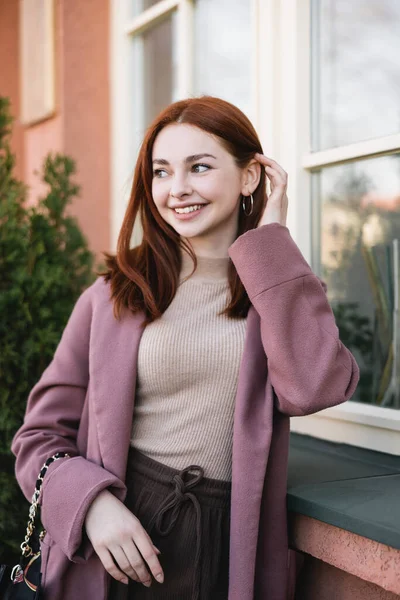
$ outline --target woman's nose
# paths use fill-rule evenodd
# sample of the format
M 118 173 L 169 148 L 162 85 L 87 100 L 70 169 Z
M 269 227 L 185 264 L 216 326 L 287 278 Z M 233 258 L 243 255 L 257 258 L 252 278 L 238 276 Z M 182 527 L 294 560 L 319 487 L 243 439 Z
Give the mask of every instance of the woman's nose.
M 189 183 L 188 179 L 185 175 L 181 175 L 175 174 L 172 180 L 170 192 L 170 196 L 180 197 L 191 193 L 192 189 Z

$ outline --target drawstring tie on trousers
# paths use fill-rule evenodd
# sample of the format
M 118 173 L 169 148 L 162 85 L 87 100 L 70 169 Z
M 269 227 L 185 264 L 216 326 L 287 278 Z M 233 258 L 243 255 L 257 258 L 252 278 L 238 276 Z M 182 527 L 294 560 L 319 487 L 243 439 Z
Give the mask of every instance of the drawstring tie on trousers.
M 204 471 L 202 467 L 196 465 L 192 465 L 185 468 L 173 476 L 172 482 L 175 486 L 174 490 L 167 496 L 157 512 L 152 519 L 149 525 L 150 530 L 154 522 L 154 527 L 157 533 L 162 536 L 168 535 L 172 530 L 176 522 L 179 515 L 180 509 L 185 502 L 191 501 L 195 509 L 196 515 L 196 532 L 197 536 L 195 562 L 195 572 L 192 596 L 193 600 L 199 600 L 200 582 L 201 558 L 202 544 L 201 511 L 200 503 L 194 493 L 188 491 L 200 482 L 204 476 Z M 171 510 L 169 522 L 163 527 L 163 523 L 165 516 Z M 189 471 L 197 471 L 196 475 L 185 481 L 185 475 L 190 475 Z

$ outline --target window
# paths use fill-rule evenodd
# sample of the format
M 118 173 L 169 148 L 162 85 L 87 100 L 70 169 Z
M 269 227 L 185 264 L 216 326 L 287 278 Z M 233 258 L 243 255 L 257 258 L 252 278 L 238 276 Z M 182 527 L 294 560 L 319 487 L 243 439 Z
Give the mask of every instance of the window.
M 176 12 L 172 12 L 164 19 L 155 23 L 152 27 L 147 29 L 133 38 L 133 44 L 135 56 L 134 70 L 135 86 L 135 92 L 133 100 L 135 122 L 142 125 L 142 132 L 163 108 L 173 101 L 176 96 L 177 81 L 176 56 L 177 21 Z M 143 136 L 138 141 L 139 146 Z
M 310 83 L 310 99 L 309 152 L 304 151 L 301 162 L 308 178 L 311 219 L 312 250 L 309 258 L 314 269 L 328 284 L 328 294 L 343 341 L 356 356 L 361 372 L 360 384 L 351 402 L 303 419 L 293 419 L 292 429 L 320 437 L 400 454 L 400 328 L 398 304 L 399 297 L 400 183 L 400 69 L 397 58 L 400 50 L 400 6 L 396 0 L 373 1 L 311 0 L 308 9 L 310 20 L 310 66 L 303 69 Z
M 319 151 L 398 133 L 400 129 L 400 71 L 398 58 L 400 54 L 400 4 L 394 0 L 353 0 L 349 2 L 342 0 L 312 0 L 311 7 L 312 44 L 311 48 L 313 63 L 311 82 L 313 90 L 312 101 L 312 151 Z
M 50 0 L 21 0 L 20 5 L 20 36 L 21 96 L 21 122 L 25 125 L 32 125 L 53 116 L 55 111 L 55 51 L 54 2 Z
M 314 210 L 321 214 L 315 247 L 318 251 L 315 267 L 327 281 L 331 301 L 343 341 L 354 351 L 361 369 L 361 380 L 354 400 L 400 409 L 400 398 L 398 352 L 399 348 L 397 316 L 398 312 L 400 215 L 400 152 L 377 158 L 372 151 L 369 159 L 353 157 L 352 161 L 334 166 L 327 165 L 313 174 Z M 393 0 L 364 2 L 359 0 L 349 3 L 339 0 L 313 0 L 311 6 L 313 67 L 311 72 L 312 96 L 312 149 L 316 151 L 352 144 L 400 132 L 400 68 L 396 57 L 400 52 L 400 5 Z
M 316 233 L 316 268 L 328 285 L 328 296 L 334 312 L 342 341 L 352 350 L 360 367 L 360 383 L 352 400 L 400 410 L 399 366 L 396 362 L 398 343 L 397 304 L 399 281 L 400 197 L 400 153 L 366 160 L 355 160 L 342 165 L 323 168 L 312 176 L 315 180 L 312 190 L 315 195 L 315 210 L 320 213 L 320 223 Z
M 252 112 L 251 59 L 252 54 L 251 33 L 252 29 L 251 16 L 251 2 L 238 0 L 196 0 L 194 7 L 194 95 L 207 94 L 217 96 L 234 103 L 246 114 L 250 116 Z

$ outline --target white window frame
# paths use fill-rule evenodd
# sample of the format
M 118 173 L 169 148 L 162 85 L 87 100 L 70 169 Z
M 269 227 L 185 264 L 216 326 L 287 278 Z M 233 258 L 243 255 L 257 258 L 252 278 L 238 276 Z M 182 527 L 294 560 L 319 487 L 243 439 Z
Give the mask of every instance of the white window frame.
M 289 174 L 289 207 L 287 223 L 293 237 L 308 262 L 312 263 L 312 233 L 311 174 L 315 169 L 344 163 L 356 159 L 388 154 L 400 150 L 400 134 L 393 135 L 323 151 L 311 153 L 310 88 L 310 45 L 311 35 L 310 20 L 311 0 L 247 0 L 251 2 L 252 20 L 253 57 L 249 66 L 251 70 L 253 108 L 252 121 L 259 134 L 265 154 L 277 160 Z M 162 0 L 132 20 L 129 14 L 133 0 L 111 0 L 111 32 L 110 63 L 111 83 L 111 237 L 114 250 L 128 199 L 132 180 L 133 168 L 138 149 L 138 139 L 126 133 L 135 131 L 131 101 L 133 94 L 132 36 L 142 32 L 174 11 L 178 11 L 177 34 L 179 42 L 177 82 L 178 96 L 184 98 L 193 94 L 193 58 L 192 49 L 194 0 Z M 309 416 L 290 419 L 292 431 L 332 441 L 346 443 L 393 454 L 400 455 L 400 411 L 353 402 L 349 402 Z M 133 235 L 133 243 L 140 238 L 141 232 L 139 228 Z

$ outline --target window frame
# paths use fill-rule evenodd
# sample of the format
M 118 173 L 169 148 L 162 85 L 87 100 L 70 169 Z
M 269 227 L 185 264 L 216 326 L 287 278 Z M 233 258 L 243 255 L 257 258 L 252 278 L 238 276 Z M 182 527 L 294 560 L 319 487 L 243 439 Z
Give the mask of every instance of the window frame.
M 21 0 L 19 4 L 19 47 L 20 97 L 20 123 L 25 126 L 33 126 L 55 116 L 56 110 L 56 64 L 55 7 L 54 0 L 39 0 L 35 2 L 31 0 Z

